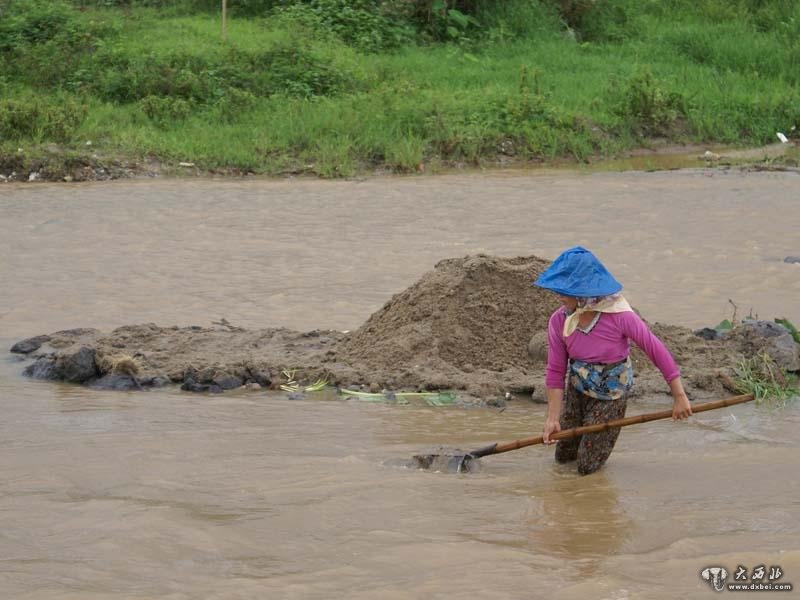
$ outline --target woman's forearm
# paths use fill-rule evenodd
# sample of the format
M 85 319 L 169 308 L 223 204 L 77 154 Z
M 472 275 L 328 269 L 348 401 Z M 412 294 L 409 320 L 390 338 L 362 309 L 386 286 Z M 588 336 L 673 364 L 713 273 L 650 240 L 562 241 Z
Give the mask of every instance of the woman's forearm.
M 548 411 L 543 430 L 543 440 L 545 444 L 551 444 L 555 441 L 550 439 L 550 435 L 560 431 L 560 418 L 561 408 L 563 401 L 563 389 L 553 388 L 547 388 L 546 393 L 548 404 Z
M 559 421 L 562 407 L 564 393 L 563 389 L 557 388 L 546 388 L 546 395 L 548 403 L 547 421 Z
M 672 394 L 674 398 L 682 396 L 686 396 L 685 391 L 683 387 L 681 377 L 679 376 L 673 379 L 669 382 L 669 386 Z

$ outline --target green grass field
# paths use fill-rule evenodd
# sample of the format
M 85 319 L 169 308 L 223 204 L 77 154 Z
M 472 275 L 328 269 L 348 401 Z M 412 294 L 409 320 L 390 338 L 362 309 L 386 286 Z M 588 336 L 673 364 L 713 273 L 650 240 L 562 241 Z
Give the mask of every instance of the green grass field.
M 406 26 L 386 48 L 387 19 L 376 24 L 365 18 L 346 29 L 325 20 L 326 2 L 311 4 L 315 11 L 287 9 L 229 19 L 227 41 L 221 40 L 219 15 L 211 11 L 184 11 L 174 2 L 170 8 L 74 6 L 68 3 L 12 0 L 0 4 L 0 55 L 5 66 L 0 75 L 0 157 L 32 160 L 46 152 L 79 157 L 90 140 L 92 152 L 107 156 L 193 162 L 201 168 L 273 174 L 307 173 L 336 178 L 381 168 L 399 172 L 414 171 L 419 165 L 494 164 L 501 155 L 512 161 L 588 160 L 615 155 L 660 140 L 752 146 L 775 142 L 777 130 L 793 138 L 800 123 L 800 2 L 606 1 L 605 12 L 581 14 L 580 28 L 572 27 L 546 2 L 498 2 L 442 41 Z

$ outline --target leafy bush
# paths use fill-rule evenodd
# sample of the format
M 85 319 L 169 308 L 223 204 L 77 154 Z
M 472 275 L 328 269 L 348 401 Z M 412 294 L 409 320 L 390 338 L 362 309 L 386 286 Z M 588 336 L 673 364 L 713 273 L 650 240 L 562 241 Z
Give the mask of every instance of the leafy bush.
M 80 125 L 86 116 L 86 109 L 72 99 L 66 98 L 55 98 L 49 101 L 40 99 L 34 96 L 20 98 L 0 100 L 0 138 L 17 140 L 30 139 L 37 141 L 43 140 L 61 142 L 69 141 L 76 128 Z
M 0 15 L 0 51 L 7 51 L 17 49 L 29 44 L 41 44 L 62 35 L 75 31 L 75 11 L 67 4 L 59 1 L 49 2 L 34 2 L 30 0 L 15 0 L 8 3 Z
M 272 35 L 265 44 L 254 50 L 216 50 L 193 55 L 183 50 L 140 54 L 111 47 L 100 50 L 86 69 L 78 69 L 67 80 L 69 88 L 93 92 L 102 99 L 122 104 L 138 101 L 149 96 L 179 98 L 194 105 L 210 107 L 232 103 L 238 107 L 244 102 L 252 105 L 251 98 L 278 95 L 304 98 L 339 94 L 356 88 L 360 79 L 348 58 L 352 52 L 339 41 L 310 40 L 302 32 L 283 30 Z
M 115 54 L 99 55 L 94 64 L 94 80 L 91 85 L 93 89 L 101 98 L 122 103 L 134 101 L 151 96 L 170 96 L 193 102 L 203 102 L 213 95 L 215 79 L 211 73 L 213 66 L 205 58 L 179 53 L 163 56 L 152 54 L 143 55 Z
M 150 96 L 176 97 L 198 104 L 211 104 L 224 95 L 229 88 L 233 87 L 245 89 L 254 85 L 253 66 L 248 55 L 232 51 L 226 55 L 222 54 L 196 55 L 179 52 L 164 54 L 139 54 L 108 49 L 99 52 L 87 70 L 78 70 L 70 79 L 70 86 L 74 80 L 84 82 L 84 88 L 92 91 L 103 99 L 119 103 L 128 103 Z
M 655 79 L 650 71 L 646 69 L 642 69 L 633 74 L 623 86 L 621 92 L 621 97 L 614 108 L 618 115 L 626 119 L 634 130 L 639 134 L 648 136 L 669 134 L 674 128 L 679 117 L 685 115 L 684 101 L 680 93 L 669 91 L 664 88 L 662 84 Z
M 35 87 L 56 87 L 64 83 L 70 73 L 78 69 L 82 60 L 91 55 L 104 39 L 117 33 L 114 25 L 102 19 L 96 20 L 79 12 L 63 1 L 39 2 L 32 0 L 10 0 L 0 10 L 0 54 L 4 72 Z
M 90 50 L 95 48 L 99 40 L 118 32 L 114 23 L 101 19 L 95 19 L 81 13 L 64 1 L 41 2 L 34 0 L 6 0 L 6 7 L 0 6 L 0 52 L 27 52 L 33 47 L 54 43 L 63 50 L 71 52 L 79 49 Z
M 234 122 L 241 114 L 250 110 L 256 105 L 257 98 L 254 94 L 246 90 L 242 90 L 237 88 L 229 88 L 222 97 L 219 98 L 214 105 L 214 109 L 218 118 L 226 122 Z
M 410 3 L 403 16 L 411 22 L 427 37 L 435 41 L 469 41 L 471 36 L 476 38 L 475 33 L 481 29 L 481 24 L 475 16 L 477 3 L 469 0 L 422 0 Z
M 190 102 L 182 98 L 162 97 L 151 95 L 139 100 L 138 105 L 141 110 L 148 118 L 157 123 L 163 125 L 167 125 L 177 121 L 181 121 L 188 117 L 192 110 L 192 106 Z
M 293 97 L 301 97 L 328 96 L 351 90 L 356 86 L 356 76 L 337 65 L 334 59 L 325 52 L 309 48 L 302 48 L 290 42 L 278 44 L 253 58 L 254 68 L 260 73 L 259 82 L 260 92 L 264 95 L 280 94 Z
M 396 47 L 411 40 L 414 32 L 408 24 L 385 13 L 380 3 L 370 0 L 308 0 L 287 5 L 276 10 L 275 14 L 291 21 L 298 21 L 318 29 L 323 29 L 335 35 L 347 44 L 366 52 L 375 52 Z

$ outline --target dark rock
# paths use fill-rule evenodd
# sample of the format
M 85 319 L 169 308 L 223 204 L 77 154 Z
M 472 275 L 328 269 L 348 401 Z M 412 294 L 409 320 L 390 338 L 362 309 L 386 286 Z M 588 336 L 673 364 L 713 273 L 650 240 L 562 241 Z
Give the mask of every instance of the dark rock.
M 249 370 L 245 366 L 241 365 L 235 365 L 230 368 L 230 373 L 234 376 L 240 379 L 244 383 L 251 381 L 250 376 Z
M 170 377 L 174 382 L 183 381 L 186 383 L 197 383 L 199 379 L 199 375 L 196 368 L 191 365 L 184 370 L 180 379 L 174 379 L 174 374 L 170 375 Z
M 58 379 L 55 366 L 57 360 L 53 357 L 40 357 L 35 362 L 24 369 L 23 375 L 38 379 L 46 379 L 51 380 Z
M 94 380 L 89 383 L 89 387 L 96 389 L 114 390 L 119 391 L 142 390 L 143 388 L 136 378 L 128 375 L 117 373 L 108 373 L 102 377 Z
M 694 335 L 706 340 L 715 340 L 719 338 L 719 334 L 717 330 L 707 327 L 703 327 L 705 328 L 693 331 Z
M 243 383 L 243 379 L 225 372 L 217 372 L 211 382 L 224 390 L 229 390 L 239 388 Z
M 784 260 L 785 263 L 796 264 L 800 264 L 800 256 L 786 256 Z
M 159 388 L 168 386 L 171 382 L 169 378 L 161 376 L 146 376 L 138 379 L 139 383 L 144 387 L 148 387 Z
M 271 373 L 269 369 L 265 367 L 261 367 L 254 365 L 248 365 L 249 380 L 259 384 L 266 389 L 271 385 L 272 381 Z
M 217 370 L 212 367 L 206 367 L 197 373 L 197 377 L 196 378 L 198 382 L 203 383 L 209 384 L 214 383 L 214 379 L 217 374 Z
M 508 385 L 508 389 L 512 394 L 529 395 L 533 393 L 536 388 L 535 384 L 531 382 L 514 382 Z
M 82 383 L 97 376 L 97 366 L 95 360 L 95 349 L 87 346 L 81 346 L 75 351 L 63 351 L 56 357 L 56 372 L 59 378 L 69 382 L 78 383 Z
M 745 320 L 742 324 L 742 329 L 746 331 L 752 331 L 756 336 L 767 338 L 784 336 L 788 330 L 779 324 L 770 321 L 760 320 Z
M 220 393 L 224 391 L 219 385 L 214 384 L 210 384 L 198 383 L 194 381 L 185 381 L 181 387 L 182 390 L 199 393 L 207 392 L 208 393 Z
M 18 342 L 11 347 L 10 351 L 11 353 L 28 354 L 37 350 L 45 343 L 50 340 L 50 336 L 46 335 L 41 335 L 33 337 Z

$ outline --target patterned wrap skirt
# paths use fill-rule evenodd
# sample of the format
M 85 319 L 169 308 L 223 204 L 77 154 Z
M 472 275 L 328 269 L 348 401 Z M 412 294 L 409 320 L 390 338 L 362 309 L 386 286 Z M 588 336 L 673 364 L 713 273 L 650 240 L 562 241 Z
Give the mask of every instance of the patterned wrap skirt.
M 579 361 L 571 362 L 560 420 L 561 431 L 581 426 L 597 424 L 624 417 L 627 406 L 627 398 L 632 388 L 633 376 L 630 358 L 611 365 L 590 364 Z M 579 474 L 585 475 L 597 471 L 608 459 L 614 447 L 620 431 L 619 427 L 558 441 L 556 445 L 555 458 L 557 462 L 563 463 L 576 460 Z

